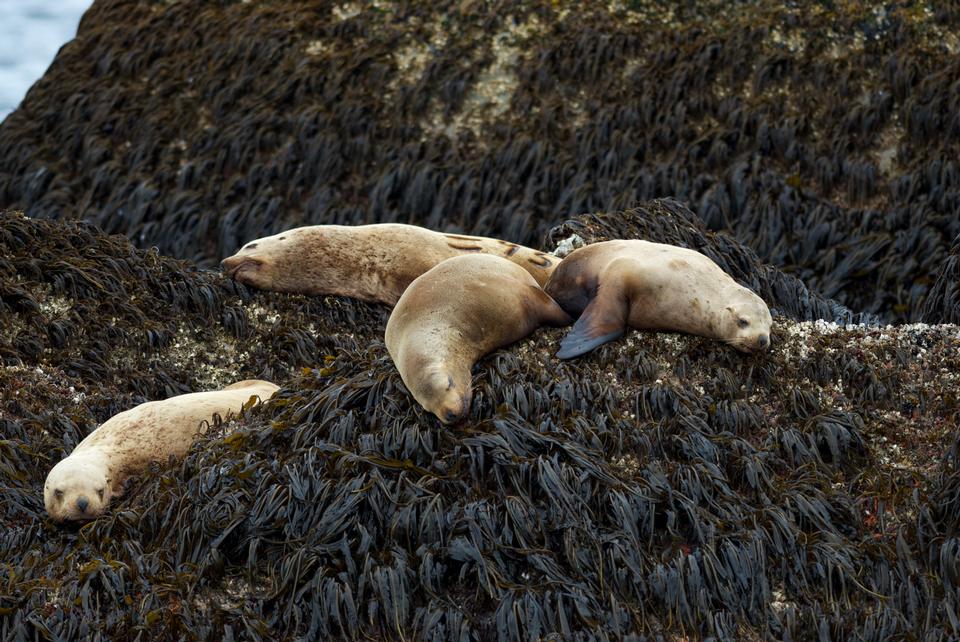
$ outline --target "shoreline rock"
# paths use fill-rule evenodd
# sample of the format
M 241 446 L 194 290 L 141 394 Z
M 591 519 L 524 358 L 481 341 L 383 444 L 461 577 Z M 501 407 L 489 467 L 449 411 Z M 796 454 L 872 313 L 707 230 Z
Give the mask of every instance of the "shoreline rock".
M 308 9 L 296 1 L 209 3 L 96 0 L 47 73 L 0 126 L 0 209 L 21 209 L 38 218 L 84 219 L 163 253 L 211 267 L 248 240 L 304 224 L 402 222 L 532 244 L 559 221 L 587 212 L 623 210 L 650 199 L 669 195 L 687 204 L 710 231 L 722 231 L 748 246 L 761 258 L 850 309 L 894 322 L 938 319 L 923 315 L 927 297 L 960 229 L 960 174 L 956 160 L 956 54 L 960 40 L 960 15 L 950 6 L 911 3 L 879 8 L 860 2 L 787 6 L 778 1 L 670 3 L 646 1 L 583 3 L 524 0 L 495 6 L 486 2 L 337 3 Z
M 960 329 L 955 325 L 861 326 L 776 319 L 770 353 L 752 358 L 697 336 L 634 332 L 571 364 L 553 358 L 563 329 L 546 329 L 479 362 L 470 421 L 453 429 L 441 427 L 410 399 L 381 342 L 386 310 L 344 299 L 249 292 L 212 273 L 131 245 L 85 224 L 36 220 L 9 213 L 0 215 L 0 483 L 0 547 L 13 562 L 0 570 L 0 627 L 19 638 L 44 630 L 61 637 L 150 635 L 212 639 L 245 629 L 265 637 L 492 638 L 527 640 L 555 631 L 581 637 L 676 636 L 766 639 L 803 638 L 818 630 L 874 632 L 868 640 L 900 635 L 950 638 L 958 545 Z M 283 387 L 274 400 L 200 439 L 183 462 L 158 464 L 130 484 L 109 514 L 78 531 L 58 528 L 44 518 L 40 488 L 47 468 L 101 420 L 145 398 L 206 384 L 202 363 L 227 371 L 223 339 L 236 342 L 232 377 L 270 373 Z M 180 328 L 197 330 L 185 344 Z

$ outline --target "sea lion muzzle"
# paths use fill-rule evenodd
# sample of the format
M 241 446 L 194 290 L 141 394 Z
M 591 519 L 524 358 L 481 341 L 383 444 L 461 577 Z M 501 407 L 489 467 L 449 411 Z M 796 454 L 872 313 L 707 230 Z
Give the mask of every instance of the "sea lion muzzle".
M 242 256 L 231 256 L 221 261 L 221 266 L 228 277 L 236 281 L 242 271 L 246 269 L 254 269 L 262 265 L 262 261 L 250 257 Z

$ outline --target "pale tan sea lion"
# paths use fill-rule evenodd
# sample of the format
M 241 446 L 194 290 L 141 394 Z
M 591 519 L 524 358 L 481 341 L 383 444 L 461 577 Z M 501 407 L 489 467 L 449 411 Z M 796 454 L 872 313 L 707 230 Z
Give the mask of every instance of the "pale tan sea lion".
M 708 257 L 691 249 L 639 240 L 616 240 L 593 244 L 577 249 L 564 258 L 544 289 L 566 311 L 579 319 L 563 340 L 557 357 L 566 359 L 578 356 L 622 335 L 627 326 L 640 329 L 678 331 L 721 340 L 740 351 L 749 352 L 765 350 L 770 344 L 771 315 L 767 306 L 759 296 L 737 283 Z
M 55 465 L 48 475 L 44 487 L 44 499 L 47 512 L 56 521 L 81 521 L 95 518 L 105 510 L 113 496 L 120 493 L 124 479 L 144 468 L 152 461 L 166 461 L 169 456 L 182 457 L 190 449 L 204 421 L 211 421 L 215 413 L 224 417 L 229 412 L 237 413 L 254 396 L 264 402 L 279 389 L 275 384 L 261 380 L 243 380 L 219 390 L 180 395 L 163 400 L 144 403 L 110 418 L 79 443 L 70 455 Z
M 406 386 L 417 401 L 444 423 L 452 423 L 467 413 L 472 399 L 471 368 L 480 357 L 498 348 L 522 339 L 542 324 L 568 325 L 572 320 L 539 286 L 530 274 L 514 263 L 496 256 L 478 254 L 448 259 L 414 280 L 400 298 L 387 323 L 385 340 L 387 348 Z
M 237 281 L 259 289 L 315 295 L 326 294 L 340 295 L 394 305 L 410 282 L 445 259 L 475 253 L 501 256 L 525 269 L 542 288 L 560 259 L 556 256 L 497 239 L 439 233 L 417 226 L 401 224 L 373 224 L 358 226 L 323 225 L 302 227 L 252 241 L 221 263 L 227 275 Z

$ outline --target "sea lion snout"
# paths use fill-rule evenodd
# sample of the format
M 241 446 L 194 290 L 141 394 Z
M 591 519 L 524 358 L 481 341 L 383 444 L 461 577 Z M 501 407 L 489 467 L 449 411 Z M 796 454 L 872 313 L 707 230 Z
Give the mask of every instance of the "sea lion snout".
M 454 404 L 443 407 L 435 414 L 443 424 L 452 424 L 457 422 L 463 418 L 469 410 L 470 400 L 470 395 L 463 395 L 458 398 Z
M 759 350 L 765 350 L 770 346 L 770 341 L 768 335 L 762 333 L 757 339 L 757 345 Z
M 76 505 L 78 509 L 81 513 L 85 513 L 89 505 L 89 500 L 84 496 L 80 496 L 76 501 Z
M 221 266 L 228 277 L 234 280 L 241 281 L 245 272 L 252 272 L 259 268 L 263 263 L 263 261 L 247 256 L 236 255 L 228 257 L 221 261 Z

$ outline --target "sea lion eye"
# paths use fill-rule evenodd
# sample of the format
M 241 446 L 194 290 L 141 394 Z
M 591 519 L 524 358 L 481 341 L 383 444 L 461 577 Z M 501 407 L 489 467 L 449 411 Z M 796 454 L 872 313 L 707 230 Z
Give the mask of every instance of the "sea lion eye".
M 97 492 L 98 496 L 101 501 L 103 500 L 103 496 L 104 490 L 105 489 L 101 488 L 97 490 Z
M 56 489 L 54 492 L 55 497 L 59 500 L 63 500 L 64 492 L 60 489 Z
M 741 318 L 737 320 L 737 324 L 739 328 L 745 328 L 749 326 L 749 321 L 745 319 Z

